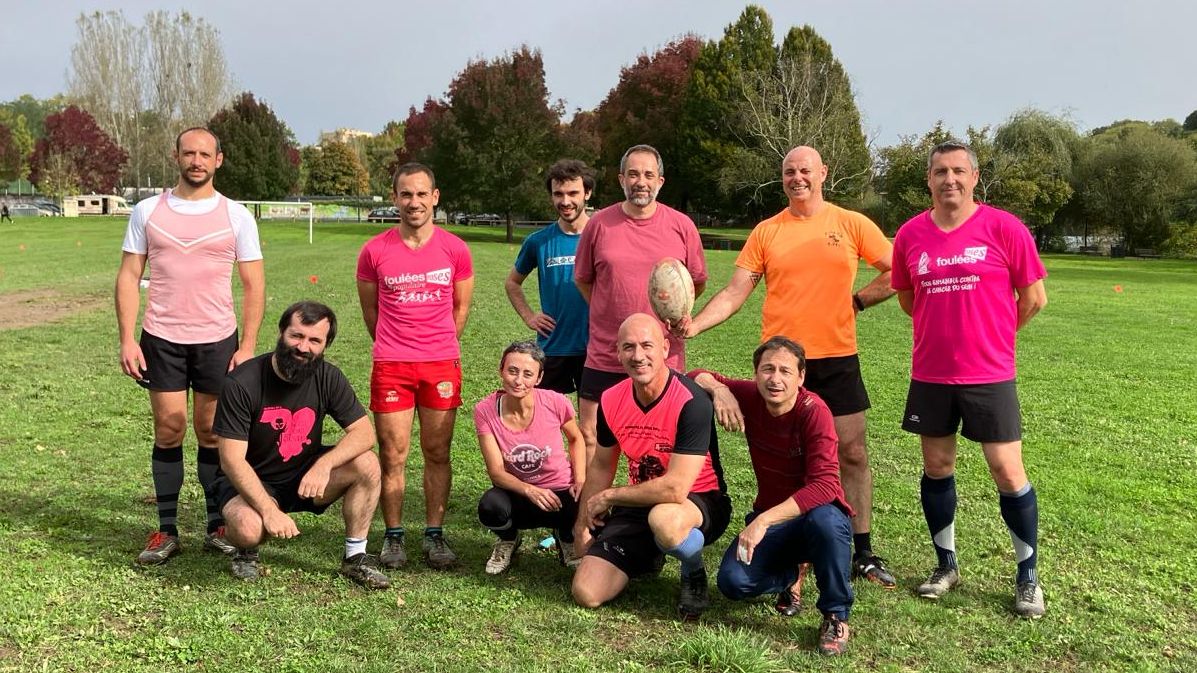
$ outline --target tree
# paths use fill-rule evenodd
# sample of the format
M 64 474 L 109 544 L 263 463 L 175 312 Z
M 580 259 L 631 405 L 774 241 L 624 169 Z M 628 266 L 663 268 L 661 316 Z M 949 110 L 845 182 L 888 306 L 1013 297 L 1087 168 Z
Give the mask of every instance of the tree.
M 431 145 L 422 150 L 416 141 L 411 123 L 425 121 L 409 117 L 407 149 L 434 168 L 445 205 L 482 204 L 506 215 L 508 243 L 514 240 L 514 215 L 546 211 L 542 180 L 544 171 L 556 159 L 560 146 L 559 131 L 563 105 L 559 102 L 550 104 L 541 53 L 526 46 L 489 61 L 473 61 L 449 84 L 447 109 L 431 101 L 425 104 L 431 131 Z
M 1193 110 L 1184 120 L 1182 127 L 1185 132 L 1192 132 L 1197 131 L 1197 110 Z
M 19 97 L 10 101 L 0 104 L 0 117 L 9 120 L 22 116 L 25 120 L 25 124 L 33 141 L 44 135 L 44 120 L 46 116 L 59 112 L 66 107 L 67 103 L 62 95 L 56 95 L 47 99 L 38 99 L 28 94 L 24 94 Z
M 267 200 L 280 198 L 294 191 L 299 173 L 300 155 L 292 132 L 274 113 L 266 103 L 256 100 L 252 92 L 244 92 L 234 100 L 231 106 L 216 113 L 207 125 L 221 140 L 224 161 L 214 178 L 217 189 L 231 198 L 243 200 Z
M 697 36 L 688 35 L 670 43 L 652 55 L 643 52 L 632 65 L 622 68 L 618 82 L 594 112 L 599 142 L 598 163 L 604 173 L 598 177 L 599 197 L 605 201 L 623 198 L 616 181 L 616 169 L 623 154 L 629 147 L 641 143 L 652 145 L 662 154 L 669 176 L 658 198 L 684 210 L 688 199 L 688 184 L 680 161 L 676 162 L 681 156 L 682 128 L 677 121 L 682 112 L 690 86 L 691 72 L 704 43 Z M 588 121 L 584 116 L 581 121 L 584 125 Z
M 345 143 L 329 142 L 320 146 L 305 148 L 303 152 L 303 163 L 307 172 L 304 193 L 310 195 L 343 196 L 356 196 L 366 194 L 370 187 L 368 174 L 360 162 L 356 153 Z
M 1048 248 L 1051 237 L 1057 233 L 1056 214 L 1072 196 L 1073 156 L 1079 137 L 1071 121 L 1034 109 L 1026 109 L 1015 113 L 995 131 L 993 138 L 994 156 L 987 165 L 982 163 L 982 173 L 988 172 L 993 182 L 987 189 L 986 200 L 1019 216 L 1033 232 L 1040 250 Z
M 0 124 L 0 181 L 10 182 L 19 179 L 23 176 L 26 154 L 22 152 L 14 140 L 12 132 L 7 126 Z
M 78 39 L 72 49 L 68 83 L 69 99 L 93 113 L 102 127 L 121 145 L 131 149 L 131 161 L 124 182 L 139 184 L 144 176 L 160 184 L 171 184 L 176 176 L 167 148 L 182 129 L 202 124 L 226 103 L 232 93 L 232 85 L 218 31 L 204 20 L 183 12 L 154 11 L 146 15 L 143 26 L 134 26 L 118 11 L 80 15 L 77 21 Z
M 34 139 L 28 128 L 26 119 L 24 115 L 16 113 L 9 109 L 0 107 L 0 125 L 8 131 L 11 148 L 5 162 L 5 168 L 0 168 L 7 175 L 15 173 L 9 180 L 16 180 L 26 177 L 28 173 L 28 159 L 33 149 Z
M 363 142 L 364 165 L 369 175 L 369 193 L 384 196 L 391 193 L 393 172 L 396 165 L 397 152 L 404 146 L 405 126 L 402 122 L 391 121 L 387 123 L 381 132 Z
M 111 193 L 119 183 L 121 172 L 128 158 L 127 153 L 104 132 L 89 113 L 74 106 L 69 106 L 62 111 L 45 118 L 45 136 L 38 140 L 31 158 L 31 181 L 46 193 L 57 196 L 76 190 L 100 193 Z
M 1125 247 L 1129 249 L 1160 246 L 1170 235 L 1169 223 L 1175 209 L 1197 183 L 1197 155 L 1190 144 L 1181 139 L 1171 138 L 1145 125 L 1123 125 L 1092 136 L 1082 147 L 1074 173 L 1074 186 L 1083 214 L 1098 225 L 1120 233 Z
M 894 231 L 908 219 L 930 207 L 931 201 L 927 186 L 927 163 L 930 151 L 934 146 L 953 138 L 940 119 L 935 126 L 921 137 L 903 136 L 897 145 L 881 149 L 878 154 L 877 192 L 885 199 L 885 228 L 889 231 Z

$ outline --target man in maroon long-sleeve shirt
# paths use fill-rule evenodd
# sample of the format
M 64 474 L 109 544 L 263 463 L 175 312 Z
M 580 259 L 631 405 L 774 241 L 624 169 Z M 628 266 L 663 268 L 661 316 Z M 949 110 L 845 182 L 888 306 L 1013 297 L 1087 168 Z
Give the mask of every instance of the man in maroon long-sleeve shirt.
M 799 564 L 812 563 L 819 591 L 817 607 L 824 616 L 818 649 L 827 655 L 843 652 L 849 639 L 847 623 L 854 595 L 849 581 L 852 533 L 849 517 L 853 514 L 840 484 L 836 433 L 831 412 L 820 397 L 801 387 L 805 377 L 805 352 L 798 343 L 779 335 L 763 343 L 754 354 L 754 380 L 735 380 L 707 370 L 696 370 L 689 375 L 714 398 L 716 418 L 726 430 L 744 430 L 759 490 L 751 512 L 746 517 L 746 527 L 725 553 L 718 574 L 718 588 L 733 601 L 776 591 L 786 597 L 797 577 Z

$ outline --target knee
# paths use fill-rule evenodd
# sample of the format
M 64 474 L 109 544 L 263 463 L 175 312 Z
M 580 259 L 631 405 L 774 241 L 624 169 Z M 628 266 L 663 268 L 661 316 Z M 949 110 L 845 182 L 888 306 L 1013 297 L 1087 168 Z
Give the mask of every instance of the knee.
M 378 459 L 383 474 L 402 474 L 405 469 L 408 455 L 408 447 L 405 445 L 401 447 L 395 444 L 385 444 L 380 444 Z
M 1016 464 L 1008 466 L 1002 466 L 991 471 L 992 477 L 999 491 L 1003 493 L 1014 493 L 1021 489 L 1027 482 L 1025 471 L 1021 465 Z
M 670 548 L 675 547 L 683 541 L 689 533 L 692 526 L 687 525 L 682 516 L 682 506 L 671 503 L 655 505 L 650 511 L 648 517 L 649 526 L 657 540 L 663 548 Z
M 582 582 L 576 577 L 571 586 L 571 592 L 575 603 L 581 607 L 589 609 L 594 609 L 600 607 L 604 602 L 603 598 L 593 588 Z
M 716 581 L 717 587 L 721 594 L 730 600 L 744 600 L 755 595 L 751 589 L 751 584 L 742 569 L 736 566 L 740 563 L 734 560 L 729 562 L 725 559 L 719 569 Z
M 186 412 L 172 412 L 161 414 L 155 418 L 154 433 L 157 445 L 166 447 L 177 446 L 181 444 L 185 435 L 187 418 Z
M 829 547 L 839 544 L 850 544 L 852 537 L 851 524 L 846 514 L 833 504 L 826 504 L 816 508 L 807 514 L 811 532 L 816 544 Z
M 377 457 L 373 451 L 366 451 L 355 458 L 352 464 L 357 475 L 356 481 L 361 484 L 371 487 L 377 487 L 381 482 L 381 468 Z
M 251 508 L 247 506 L 235 506 L 231 503 L 223 508 L 222 513 L 225 520 L 226 534 L 237 544 L 244 546 L 251 546 L 257 544 L 263 536 L 263 525 L 261 517 Z
M 861 436 L 847 439 L 840 442 L 838 446 L 838 455 L 841 466 L 850 470 L 864 468 L 868 468 L 868 459 L 865 440 L 863 435 Z
M 422 446 L 424 461 L 426 468 L 430 466 L 442 468 L 450 466 L 450 449 L 449 444 L 440 445 L 438 444 L 434 445 L 433 444 Z
M 511 502 L 506 490 L 494 487 L 484 493 L 478 504 L 478 516 L 481 523 L 489 528 L 502 526 L 509 521 L 511 513 Z

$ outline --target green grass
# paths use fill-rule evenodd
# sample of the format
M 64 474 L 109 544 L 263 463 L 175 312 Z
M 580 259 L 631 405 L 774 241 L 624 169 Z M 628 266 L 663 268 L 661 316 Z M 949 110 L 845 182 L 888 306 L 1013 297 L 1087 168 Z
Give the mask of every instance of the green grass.
M 10 311 L 47 313 L 53 303 L 77 309 L 56 323 L 0 331 L 0 558 L 0 671 L 389 671 L 393 670 L 736 671 L 831 670 L 936 671 L 1180 671 L 1197 669 L 1197 607 L 1190 555 L 1197 528 L 1190 506 L 1197 487 L 1197 287 L 1194 263 L 1048 257 L 1050 305 L 1020 337 L 1020 381 L 1025 423 L 1025 460 L 1041 502 L 1040 572 L 1047 592 L 1049 615 L 1034 623 L 1011 617 L 1013 554 L 979 447 L 964 442 L 960 454 L 958 544 L 965 584 L 938 604 L 917 600 L 911 592 L 934 562 L 918 499 L 919 456 L 916 440 L 897 429 L 909 370 L 910 327 L 894 302 L 866 311 L 860 325 L 861 357 L 873 402 L 869 439 L 876 483 L 874 544 L 901 580 L 892 593 L 858 583 L 850 654 L 829 662 L 813 653 L 819 620 L 810 608 L 789 621 L 774 616 L 766 601 L 737 605 L 717 597 L 700 625 L 681 625 L 672 618 L 677 571 L 672 562 L 659 579 L 638 581 L 614 604 L 593 612 L 571 606 L 567 573 L 547 554 L 525 552 L 511 573 L 496 580 L 480 572 L 492 539 L 475 520 L 476 500 L 488 484 L 467 413 L 460 414 L 453 450 L 454 480 L 448 527 L 463 567 L 439 574 L 418 565 L 394 574 L 395 590 L 368 594 L 335 576 L 343 532 L 337 509 L 322 517 L 299 515 L 300 538 L 263 547 L 271 575 L 250 586 L 230 579 L 225 560 L 201 551 L 202 495 L 194 478 L 193 440 L 188 440 L 188 479 L 181 502 L 184 553 L 162 569 L 135 570 L 130 563 L 156 522 L 148 466 L 150 420 L 145 393 L 119 372 L 110 296 L 124 226 L 119 220 L 37 220 L 0 228 L 0 300 L 20 292 L 45 291 Z M 259 349 L 273 343 L 271 324 L 283 307 L 300 297 L 317 297 L 339 310 L 343 331 L 328 355 L 365 395 L 370 347 L 358 313 L 353 274 L 357 251 L 376 225 L 321 225 L 309 247 L 304 226 L 272 223 L 262 227 L 268 284 L 267 322 Z M 473 249 L 479 282 L 463 346 L 467 406 L 497 386 L 496 356 L 510 340 L 528 336 L 500 289 L 517 249 L 502 242 L 502 230 L 460 229 Z M 746 376 L 759 328 L 760 291 L 739 315 L 690 344 L 690 363 Z M 740 436 L 721 438 L 738 519 L 755 490 Z M 713 288 L 730 275 L 735 253 L 710 252 Z M 422 499 L 416 476 L 407 503 L 409 526 L 422 522 Z M 706 557 L 713 568 L 735 527 Z

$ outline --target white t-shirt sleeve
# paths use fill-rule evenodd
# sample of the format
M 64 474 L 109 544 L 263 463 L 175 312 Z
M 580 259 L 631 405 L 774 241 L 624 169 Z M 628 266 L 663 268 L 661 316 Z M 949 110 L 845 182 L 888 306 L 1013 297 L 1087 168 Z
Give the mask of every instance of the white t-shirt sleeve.
M 146 226 L 149 216 L 158 200 L 156 196 L 142 200 L 133 208 L 122 245 L 122 250 L 131 254 L 148 255 L 148 246 L 146 232 Z
M 242 262 L 255 261 L 263 259 L 256 222 L 251 213 L 242 205 L 229 199 L 228 204 L 229 218 L 236 237 L 236 252 L 237 260 Z

